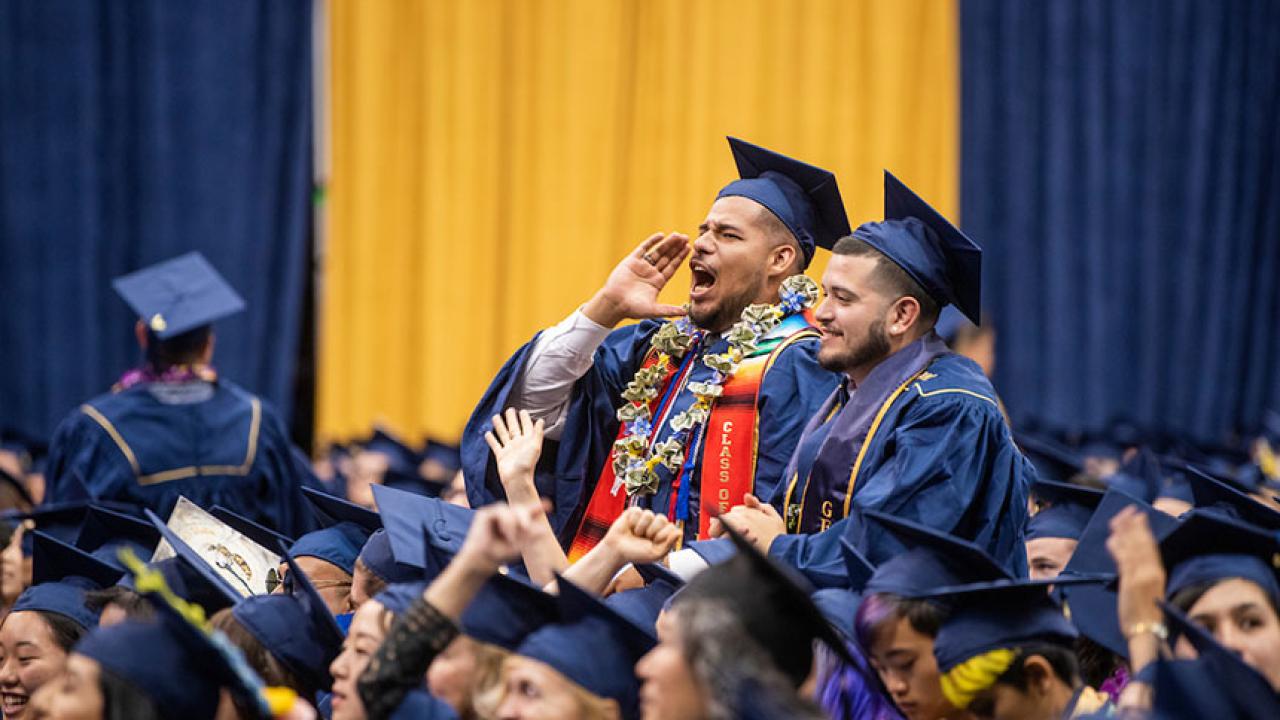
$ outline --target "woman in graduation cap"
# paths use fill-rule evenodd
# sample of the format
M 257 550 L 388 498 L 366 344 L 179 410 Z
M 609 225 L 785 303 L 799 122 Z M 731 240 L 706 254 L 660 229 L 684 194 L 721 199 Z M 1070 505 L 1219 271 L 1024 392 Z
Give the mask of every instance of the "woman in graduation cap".
M 0 710 L 6 720 L 28 717 L 28 702 L 36 690 L 63 672 L 71 647 L 98 624 L 98 613 L 88 605 L 86 595 L 90 591 L 109 585 L 118 577 L 91 557 L 37 531 L 33 531 L 34 584 L 22 593 L 0 625 Z
M 1194 510 L 1157 545 L 1144 516 L 1125 510 L 1112 521 L 1113 535 L 1107 546 L 1115 557 L 1120 576 L 1119 621 L 1130 646 L 1135 671 L 1155 659 L 1160 643 L 1169 637 L 1157 601 L 1165 599 L 1211 633 L 1218 642 L 1236 652 L 1280 691 L 1280 581 L 1276 572 L 1280 564 L 1280 540 L 1273 534 L 1214 511 Z

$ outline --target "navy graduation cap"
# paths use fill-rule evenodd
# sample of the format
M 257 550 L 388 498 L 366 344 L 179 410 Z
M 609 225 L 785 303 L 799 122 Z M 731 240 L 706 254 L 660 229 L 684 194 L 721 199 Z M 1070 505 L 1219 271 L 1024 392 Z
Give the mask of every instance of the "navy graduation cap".
M 855 591 L 862 591 L 875 573 L 876 568 L 856 546 L 849 542 L 847 538 L 841 538 L 841 552 L 845 567 L 849 587 Z
M 1133 506 L 1146 515 L 1155 539 L 1160 540 L 1177 526 L 1177 520 L 1118 490 L 1109 490 L 1105 494 L 1081 534 L 1075 551 L 1058 578 L 1117 573 L 1116 566 L 1105 545 L 1110 535 L 1110 521 L 1124 508 Z M 1116 609 L 1117 593 L 1115 589 L 1104 585 L 1089 584 L 1072 586 L 1064 584 L 1058 591 L 1062 594 L 1071 617 L 1081 634 L 1120 657 L 1128 657 L 1128 645 L 1120 628 Z
M 1102 582 L 1104 578 L 1091 577 L 1034 581 L 1026 580 L 1002 580 L 939 589 L 927 597 L 945 601 L 951 610 L 934 640 L 934 654 L 940 670 L 945 674 L 965 661 L 991 651 L 1038 642 L 1052 642 L 1069 646 L 1079 634 L 1060 606 L 1048 594 L 1049 585 L 1067 582 L 1080 584 Z
M 314 690 L 327 690 L 332 683 L 328 667 L 341 650 L 343 634 L 324 601 L 281 544 L 279 548 L 289 568 L 286 584 L 291 591 L 284 594 L 255 595 L 243 599 L 232 608 L 232 616 L 266 647 L 270 653 L 293 673 Z
M 372 491 L 390 542 L 391 550 L 396 562 L 418 568 L 424 568 L 423 529 L 429 532 L 431 544 L 455 554 L 460 549 L 469 529 L 473 514 L 472 510 L 406 491 L 374 484 Z
M 780 220 L 796 239 L 803 253 L 805 267 L 809 265 L 818 246 L 830 250 L 839 239 L 850 234 L 850 227 L 834 174 L 822 169 L 730 136 L 728 140 L 740 177 L 723 188 L 716 197 L 742 196 L 760 204 Z
M 33 531 L 32 583 L 36 585 L 49 582 L 61 581 L 74 577 L 84 578 L 99 588 L 109 587 L 119 581 L 124 571 L 72 545 L 39 531 Z
M 1164 486 L 1164 481 L 1161 464 L 1156 456 L 1147 448 L 1141 448 L 1133 458 L 1123 464 L 1118 471 L 1105 480 L 1109 488 L 1114 488 L 1149 503 L 1154 501 L 1159 495 Z
M 168 339 L 244 310 L 245 304 L 242 299 L 199 252 L 191 252 L 115 279 L 112 285 L 157 338 Z
M 600 600 L 561 577 L 558 581 L 559 593 L 556 597 L 557 613 L 552 621 L 530 632 L 518 645 L 516 654 L 545 663 L 578 685 L 597 696 L 617 700 L 623 718 L 635 718 L 638 714 L 638 697 L 639 683 L 634 672 L 635 663 L 657 644 L 650 630 L 636 625 Z
M 1038 477 L 1059 482 L 1069 482 L 1072 477 L 1083 472 L 1084 468 L 1082 459 L 1074 450 L 1048 438 L 1026 432 L 1017 432 L 1015 436 L 1016 443 L 1036 469 Z
M 77 501 L 42 506 L 33 510 L 20 512 L 9 511 L 0 516 L 15 523 L 30 520 L 35 528 L 47 534 L 69 543 L 75 543 L 88 507 L 86 502 Z M 24 556 L 30 556 L 32 552 L 32 540 L 28 531 L 22 538 L 22 549 Z
M 820 640 L 842 659 L 855 667 L 839 634 L 827 621 L 810 596 L 812 589 L 807 581 L 792 570 L 763 555 L 737 532 L 726 525 L 725 530 L 738 550 L 728 561 L 714 565 L 698 574 L 679 592 L 673 605 L 677 608 L 690 601 L 706 599 L 726 604 L 748 633 L 773 660 L 777 667 L 798 687 L 810 672 L 813 655 L 813 640 Z
M 369 537 L 369 532 L 362 526 L 346 521 L 304 534 L 288 547 L 288 552 L 291 557 L 314 557 L 329 563 L 341 569 L 349 575 L 354 573 L 356 560 Z
M 282 542 L 287 545 L 291 544 L 296 540 L 225 508 L 219 505 L 215 505 L 208 510 L 211 515 L 259 545 L 265 548 L 271 548 Z
M 152 555 L 160 539 L 160 534 L 151 524 L 130 515 L 96 505 L 91 505 L 85 515 L 75 545 L 124 573 L 125 567 L 118 557 L 119 551 L 125 548 L 132 550 L 138 557 L 147 558 Z
M 1066 538 L 1078 540 L 1104 495 L 1104 491 L 1070 483 L 1064 483 L 1048 480 L 1036 480 L 1031 487 L 1031 494 L 1038 502 L 1045 503 L 1027 522 L 1026 540 L 1041 538 Z
M 1157 660 L 1154 669 L 1154 700 L 1151 717 L 1160 719 L 1183 718 L 1239 718 L 1243 720 L 1280 718 L 1280 695 L 1275 692 L 1266 678 L 1234 652 L 1219 644 L 1212 635 L 1191 621 L 1178 609 L 1167 603 L 1161 603 L 1172 637 L 1186 637 L 1199 655 L 1195 660 Z
M 1184 465 L 1190 485 L 1194 506 L 1199 509 L 1220 513 L 1267 530 L 1280 530 L 1280 513 L 1262 504 L 1233 486 L 1214 477 L 1190 465 Z
M 981 324 L 981 271 L 982 249 L 886 169 L 884 173 L 885 221 L 864 223 L 853 232 L 853 236 L 869 244 L 902 268 L 941 306 L 954 305 L 975 325 Z
M 10 610 L 10 614 L 26 611 L 38 611 L 54 613 L 67 618 L 86 630 L 90 630 L 97 626 L 99 614 L 87 607 L 85 601 L 87 591 L 100 589 L 95 583 L 76 576 L 57 582 L 47 582 L 29 587 L 21 593 Z
M 393 551 L 389 534 L 385 530 L 379 513 L 334 496 L 308 488 L 303 488 L 305 493 L 322 521 L 331 524 L 346 522 L 359 525 L 369 533 L 358 553 L 357 557 L 367 570 L 388 584 L 409 582 L 420 577 L 420 567 L 398 561 Z
M 867 510 L 862 513 L 865 520 L 880 525 L 905 548 L 905 552 L 897 554 L 879 565 L 861 590 L 864 594 L 884 593 L 905 597 L 918 597 L 940 587 L 987 580 L 1008 579 L 1009 573 L 982 549 L 974 544 L 924 525 L 881 512 Z
M 220 691 L 226 687 L 237 700 L 237 711 L 247 720 L 265 720 L 272 716 L 262 692 L 264 684 L 248 667 L 238 650 L 216 630 L 217 640 L 197 626 L 157 593 L 149 592 L 143 595 L 156 609 L 156 620 L 147 622 L 133 620 L 91 632 L 74 647 L 75 652 L 97 661 L 101 666 L 139 690 L 169 717 L 191 720 L 213 720 L 219 705 Z
M 438 483 L 430 482 L 421 476 L 418 469 L 422 459 L 420 454 L 388 430 L 377 426 L 370 440 L 365 446 L 366 451 L 382 454 L 388 459 L 388 465 L 383 477 L 383 485 L 421 495 L 435 496 L 442 486 Z
M 1180 524 L 1160 541 L 1160 549 L 1168 574 L 1166 596 L 1172 597 L 1181 590 L 1194 585 L 1231 578 L 1240 578 L 1253 582 L 1262 588 L 1273 601 L 1280 601 L 1280 580 L 1276 577 L 1280 566 L 1280 541 L 1275 534 L 1211 511 L 1194 510 L 1185 516 Z
M 328 493 L 313 488 L 303 487 L 302 491 L 311 504 L 322 524 L 331 525 L 345 521 L 354 523 L 361 526 L 371 533 L 383 527 L 381 518 L 379 513 Z

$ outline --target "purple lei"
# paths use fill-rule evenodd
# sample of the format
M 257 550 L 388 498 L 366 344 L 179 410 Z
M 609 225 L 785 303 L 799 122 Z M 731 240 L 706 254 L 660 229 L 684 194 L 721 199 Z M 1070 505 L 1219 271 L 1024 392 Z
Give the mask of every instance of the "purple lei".
M 115 392 L 123 391 L 140 384 L 157 382 L 164 383 L 181 383 L 194 381 L 217 382 L 217 371 L 210 365 L 201 364 L 187 365 L 174 365 L 159 371 L 148 364 L 130 370 L 123 374 L 114 387 Z
M 1117 701 L 1120 695 L 1129 682 L 1130 678 L 1127 668 L 1121 664 L 1115 670 L 1099 687 L 1099 691 L 1106 694 L 1113 702 Z

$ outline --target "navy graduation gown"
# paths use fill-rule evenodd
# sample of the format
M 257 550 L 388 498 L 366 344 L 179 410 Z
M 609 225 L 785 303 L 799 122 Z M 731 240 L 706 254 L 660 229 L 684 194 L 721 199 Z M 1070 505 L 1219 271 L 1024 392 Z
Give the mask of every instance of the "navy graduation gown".
M 534 479 L 540 493 L 554 501 L 551 524 L 566 545 L 578 528 L 581 514 L 609 457 L 620 426 L 614 413 L 623 402 L 620 394 L 643 362 L 651 336 L 663 322 L 651 319 L 612 331 L 594 354 L 593 365 L 574 385 L 560 440 L 547 442 Z M 804 425 L 838 383 L 838 376 L 817 365 L 817 338 L 798 339 L 780 353 L 762 380 L 757 403 L 759 435 L 754 494 L 767 498 L 772 496 Z M 508 400 L 537 336 L 506 362 L 470 417 L 462 437 L 462 455 L 469 502 L 475 508 L 505 497 L 484 433 L 491 429 L 491 417 L 508 407 Z M 662 487 L 643 504 L 663 513 L 672 505 L 671 477 L 664 472 Z M 698 496 L 690 494 L 686 539 L 697 536 Z M 686 389 L 676 398 L 672 415 L 689 406 L 694 398 Z M 712 372 L 698 361 L 690 381 L 705 380 Z M 714 340 L 701 348 L 705 352 L 718 352 L 728 347 L 724 340 Z M 692 476 L 700 477 L 700 461 Z
M 1024 535 L 1029 487 L 1035 476 L 1033 467 L 1015 445 L 993 388 L 976 364 L 960 355 L 947 352 L 933 361 L 925 372 L 891 403 L 877 431 L 866 440 L 866 451 L 853 488 L 852 506 L 859 510 L 872 509 L 916 521 L 976 543 L 1018 578 L 1027 576 Z M 818 534 L 780 536 L 771 546 L 770 555 L 800 569 L 816 581 L 843 572 L 839 538 L 845 534 L 877 565 L 902 551 L 889 535 L 859 521 L 855 512 Z M 856 453 L 860 448 L 846 447 L 843 452 Z
M 95 398 L 71 413 L 57 428 L 50 447 L 45 503 L 90 499 L 104 499 L 135 503 L 167 518 L 181 494 L 206 509 L 216 504 L 294 538 L 315 528 L 315 521 L 300 488 L 319 484 L 290 442 L 281 421 L 269 405 L 230 382 L 222 379 L 204 389 L 202 381 L 153 389 L 149 382 Z M 191 402 L 161 402 L 156 393 L 190 395 Z
M 857 510 L 872 509 L 916 521 L 976 543 L 1017 577 L 1027 577 L 1024 537 L 1029 487 L 1035 476 L 1034 468 L 1016 447 L 992 386 L 975 362 L 946 351 L 931 362 L 924 373 L 893 399 L 876 429 L 865 439 L 866 451 L 854 482 L 850 514 L 820 533 L 779 535 L 768 550 L 771 557 L 798 569 L 818 587 L 838 587 L 847 584 L 839 539 L 845 536 L 876 565 L 902 552 L 902 547 L 888 534 L 860 521 Z M 732 546 L 726 539 L 696 543 L 694 549 L 710 562 L 719 562 L 733 553 Z M 836 453 L 851 466 L 862 445 L 824 443 L 822 452 Z

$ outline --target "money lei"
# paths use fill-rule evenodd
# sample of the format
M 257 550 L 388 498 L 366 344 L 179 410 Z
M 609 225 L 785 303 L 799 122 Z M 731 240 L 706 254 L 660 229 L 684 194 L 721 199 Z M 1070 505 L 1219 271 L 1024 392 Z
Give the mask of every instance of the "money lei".
M 689 382 L 688 387 L 695 397 L 693 405 L 670 419 L 669 424 L 676 432 L 666 440 L 650 445 L 650 438 L 659 430 L 653 426 L 649 404 L 657 397 L 661 386 L 702 333 L 685 317 L 663 324 L 650 340 L 650 347 L 658 353 L 657 362 L 637 372 L 622 393 L 625 404 L 617 410 L 617 419 L 625 424 L 626 432 L 613 446 L 612 459 L 615 480 L 611 493 L 616 494 L 624 486 L 629 496 L 655 494 L 659 486 L 659 467 L 677 474 L 685 459 L 686 446 L 696 430 L 708 421 L 713 402 L 723 394 L 724 384 L 736 371 L 740 363 L 758 349 L 759 342 L 785 318 L 812 306 L 820 294 L 816 283 L 805 275 L 794 275 L 782 283 L 779 303 L 751 305 L 744 309 L 739 320 L 725 335 L 730 347 L 725 352 L 705 356 L 701 361 L 715 372 L 706 382 Z

